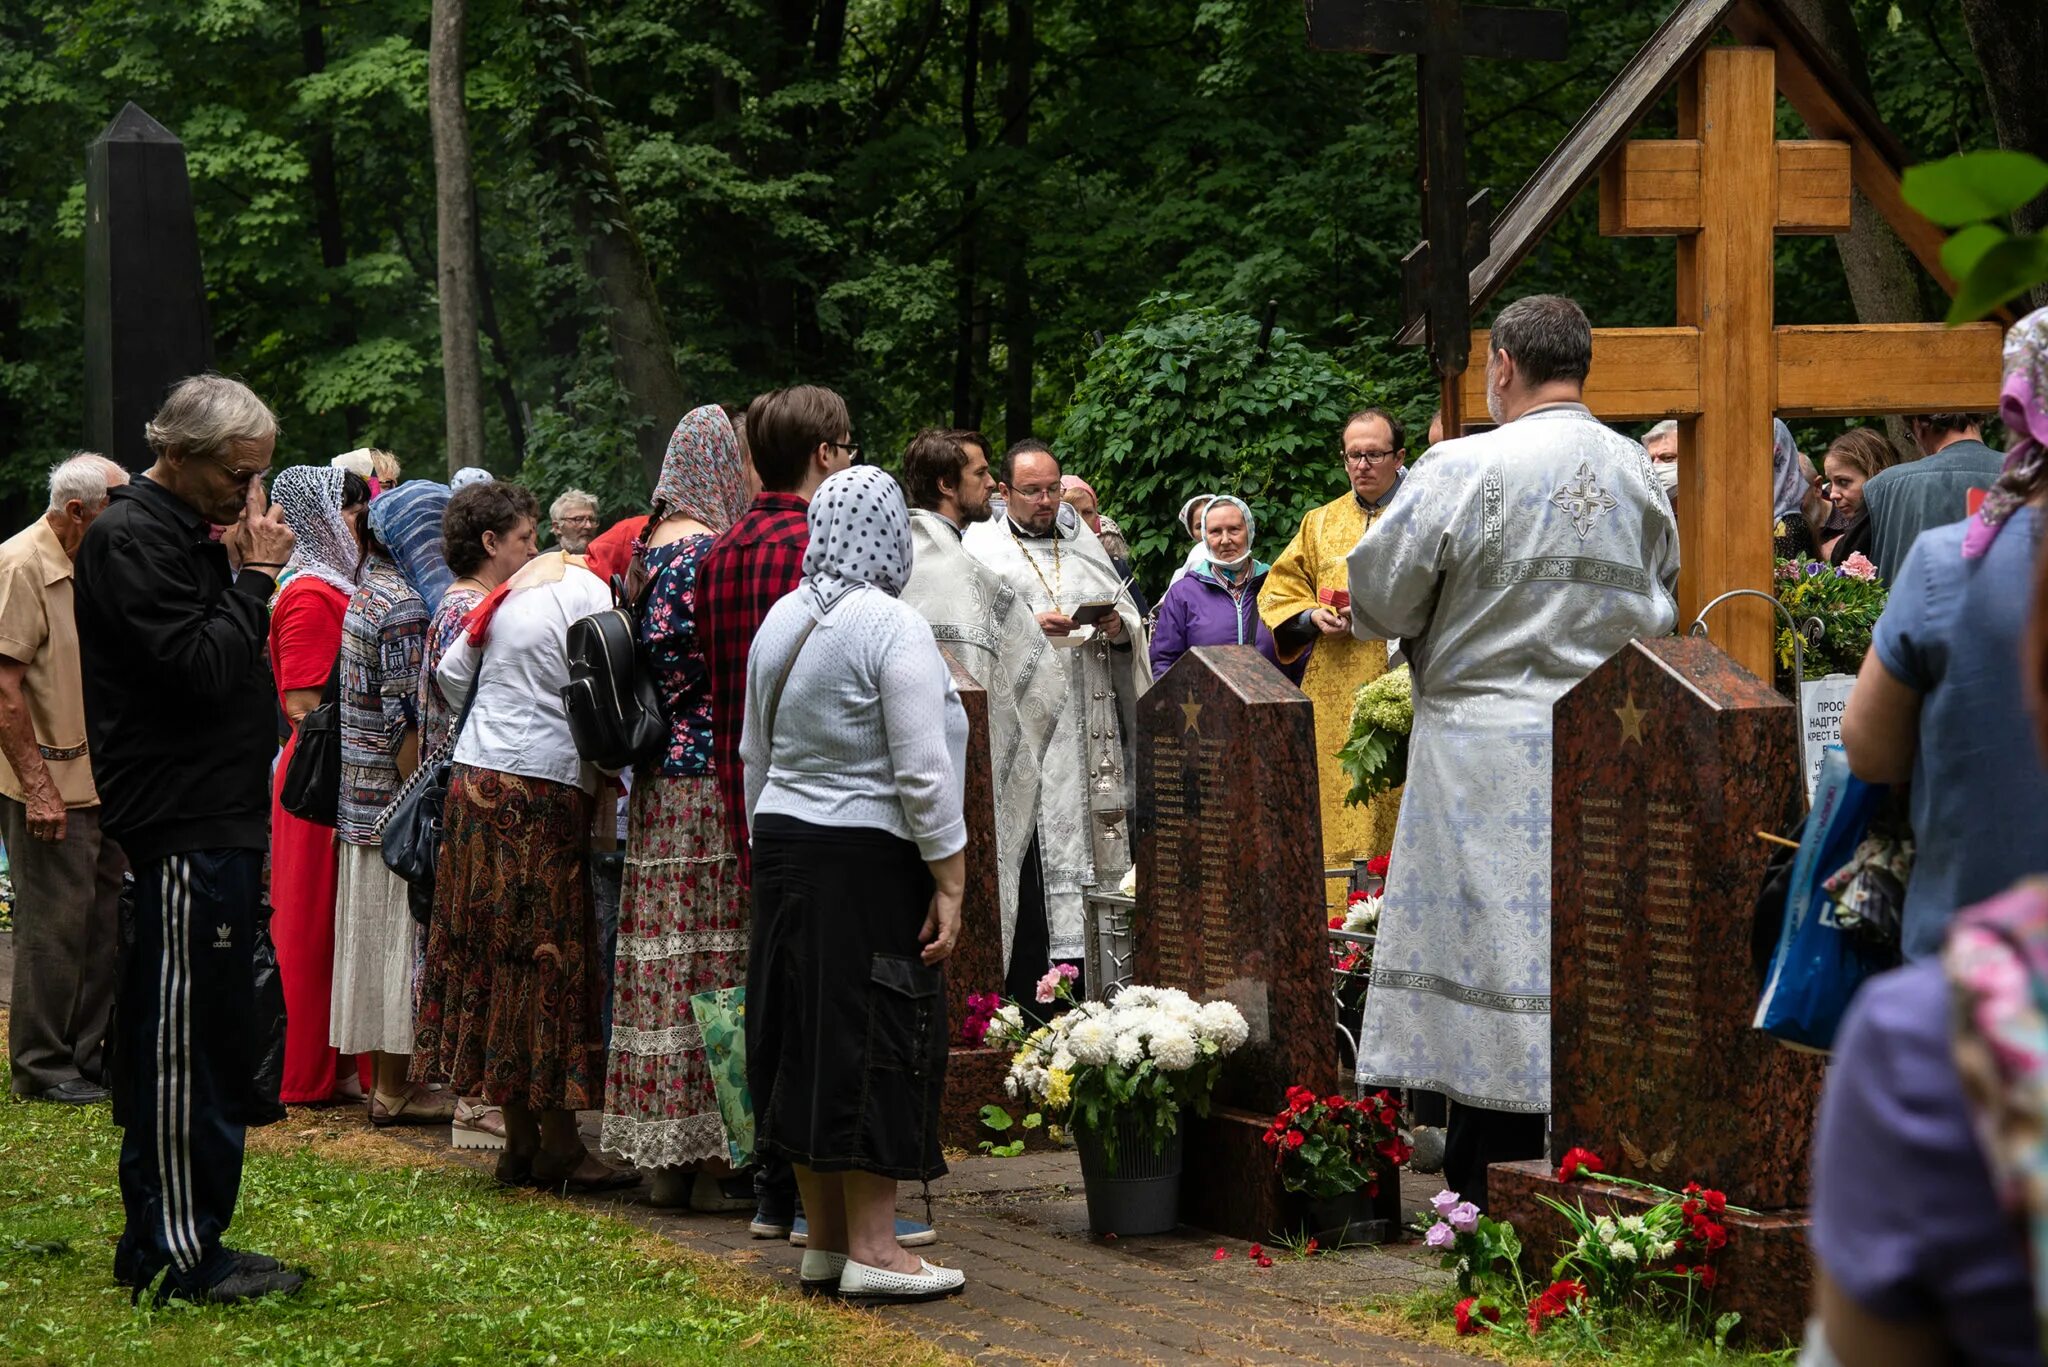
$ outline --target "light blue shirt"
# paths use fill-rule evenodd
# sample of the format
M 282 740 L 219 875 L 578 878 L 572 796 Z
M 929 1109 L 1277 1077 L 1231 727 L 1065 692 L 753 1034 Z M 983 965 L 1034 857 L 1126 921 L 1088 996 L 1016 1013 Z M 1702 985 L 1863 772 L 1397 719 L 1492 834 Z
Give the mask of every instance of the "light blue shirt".
M 1937 954 L 1954 912 L 2005 890 L 2021 877 L 2048 868 L 2048 780 L 2025 701 L 2020 660 L 2043 524 L 2038 508 L 2017 511 L 1983 558 L 1969 562 L 1961 556 L 1964 522 L 1921 531 L 1895 578 L 1889 600 L 1873 632 L 1873 647 L 1891 675 L 1922 695 L 1910 806 L 1917 851 L 1906 897 L 1902 945 L 1908 960 Z

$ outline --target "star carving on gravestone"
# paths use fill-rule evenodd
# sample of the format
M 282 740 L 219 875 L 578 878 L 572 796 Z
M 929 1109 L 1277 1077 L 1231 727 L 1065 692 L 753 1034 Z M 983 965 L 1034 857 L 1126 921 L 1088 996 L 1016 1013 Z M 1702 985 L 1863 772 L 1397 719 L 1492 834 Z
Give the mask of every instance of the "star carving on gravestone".
M 1199 703 L 1180 703 L 1184 718 L 1183 732 L 1193 732 L 1199 736 L 1199 717 L 1203 704 Z
M 1643 744 L 1643 725 L 1649 714 L 1646 710 L 1637 707 L 1632 691 L 1627 695 L 1624 706 L 1611 709 L 1620 721 L 1621 733 L 1618 745 L 1624 746 L 1631 740 L 1639 745 Z
M 1574 484 L 1567 484 L 1552 495 L 1551 503 L 1571 516 L 1574 527 L 1582 540 L 1588 538 L 1600 517 L 1618 506 L 1618 499 L 1597 485 L 1589 460 L 1581 462 Z

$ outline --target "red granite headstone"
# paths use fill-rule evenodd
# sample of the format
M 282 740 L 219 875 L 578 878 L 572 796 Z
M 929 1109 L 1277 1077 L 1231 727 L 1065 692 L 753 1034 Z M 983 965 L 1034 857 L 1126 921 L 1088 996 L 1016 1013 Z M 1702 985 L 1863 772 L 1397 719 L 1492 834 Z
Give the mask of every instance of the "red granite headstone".
M 1328 1094 L 1338 1086 L 1311 702 L 1251 647 L 1199 647 L 1183 657 L 1138 703 L 1136 837 L 1138 876 L 1134 981 L 1182 988 L 1199 1000 L 1228 999 L 1241 1009 L 1251 1030 L 1247 1045 L 1226 1064 L 1212 1118 L 1194 1123 L 1187 1138 L 1181 1209 L 1185 1222 L 1250 1239 L 1266 1238 L 1282 1226 L 1284 1199 L 1261 1136 L 1291 1084 Z
M 1746 1324 L 1798 1324 L 1805 1292 L 1797 1207 L 1804 1199 L 1822 1061 L 1776 1044 L 1749 1024 L 1760 989 L 1751 949 L 1752 911 L 1770 851 L 1755 832 L 1779 830 L 1803 798 L 1796 707 L 1703 637 L 1634 641 L 1558 701 L 1554 708 L 1552 950 L 1552 1154 L 1578 1146 L 1597 1152 L 1612 1173 L 1675 1188 L 1693 1180 L 1724 1191 L 1732 1203 L 1773 1213 L 1748 1228 L 1738 1219 L 1717 1305 L 1744 1311 Z M 1496 1211 L 1516 1222 L 1535 1257 L 1550 1257 L 1562 1223 L 1536 1195 L 1606 1204 L 1613 1194 L 1581 1183 L 1563 1190 L 1542 1163 L 1497 1166 L 1489 1180 Z

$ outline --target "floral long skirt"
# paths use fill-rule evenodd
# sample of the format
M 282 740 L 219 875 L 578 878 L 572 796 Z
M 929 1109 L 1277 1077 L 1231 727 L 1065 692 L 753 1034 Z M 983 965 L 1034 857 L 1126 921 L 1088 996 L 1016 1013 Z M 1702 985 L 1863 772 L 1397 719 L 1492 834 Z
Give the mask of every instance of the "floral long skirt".
M 748 916 L 714 778 L 708 777 L 641 778 L 631 792 L 614 980 L 613 1025 L 601 1143 L 605 1150 L 645 1169 L 727 1158 L 727 1139 L 690 998 L 700 992 L 743 984 L 747 975 Z
M 600 1096 L 595 1074 L 601 1065 L 599 941 L 586 871 L 593 800 L 577 787 L 458 764 L 453 767 L 447 799 L 412 1066 L 415 1079 L 444 1075 L 457 1092 L 536 1109 L 589 1109 Z

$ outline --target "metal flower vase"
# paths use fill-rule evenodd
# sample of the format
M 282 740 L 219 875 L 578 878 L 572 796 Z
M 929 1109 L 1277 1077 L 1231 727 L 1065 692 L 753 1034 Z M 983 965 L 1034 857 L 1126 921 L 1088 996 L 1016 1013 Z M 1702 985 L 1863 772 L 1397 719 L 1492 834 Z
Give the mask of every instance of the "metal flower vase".
M 1120 1115 L 1111 1122 L 1115 1146 L 1114 1162 L 1105 1151 L 1103 1134 L 1091 1127 L 1077 1123 L 1072 1129 L 1081 1164 L 1090 1228 L 1094 1233 L 1127 1236 L 1169 1232 L 1178 1225 L 1178 1206 L 1183 1164 L 1184 1122 L 1155 1153 L 1152 1131 L 1134 1116 Z

